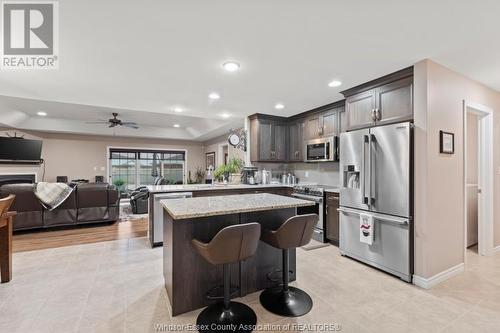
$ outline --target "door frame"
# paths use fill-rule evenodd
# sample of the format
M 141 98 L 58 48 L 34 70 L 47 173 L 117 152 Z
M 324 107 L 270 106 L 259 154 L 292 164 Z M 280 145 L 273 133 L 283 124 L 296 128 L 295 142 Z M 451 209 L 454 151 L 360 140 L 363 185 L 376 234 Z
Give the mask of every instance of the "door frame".
M 480 255 L 489 256 L 493 254 L 494 250 L 494 210 L 493 197 L 494 175 L 494 155 L 493 144 L 494 140 L 493 123 L 493 109 L 481 104 L 463 100 L 464 137 L 463 154 L 464 172 L 463 176 L 464 194 L 463 202 L 464 210 L 464 261 L 466 260 L 467 240 L 467 193 L 468 189 L 467 184 L 467 115 L 469 111 L 479 116 L 478 131 L 478 161 L 478 189 L 480 189 L 481 200 L 478 203 L 478 251 Z

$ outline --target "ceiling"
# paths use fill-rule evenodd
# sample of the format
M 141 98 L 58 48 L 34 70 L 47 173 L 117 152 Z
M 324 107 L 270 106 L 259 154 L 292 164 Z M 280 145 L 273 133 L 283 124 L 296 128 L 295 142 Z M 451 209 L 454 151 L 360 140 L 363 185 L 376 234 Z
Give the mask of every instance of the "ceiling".
M 203 141 L 219 135 L 234 127 L 242 125 L 245 116 L 257 112 L 288 116 L 341 99 L 339 91 L 409 66 L 425 58 L 429 58 L 500 91 L 499 0 L 484 0 L 480 2 L 451 0 L 429 1 L 380 0 L 376 1 L 331 1 L 281 0 L 173 1 L 73 0 L 59 3 L 59 70 L 2 71 L 0 78 L 0 125 L 31 130 L 194 140 Z M 118 112 L 123 120 L 139 122 L 140 130 L 91 125 L 84 122 L 110 118 L 111 112 Z M 225 72 L 220 65 L 227 60 L 237 60 L 242 68 L 236 73 Z M 335 79 L 343 81 L 342 87 L 331 88 L 326 84 Z M 207 96 L 214 90 L 222 97 L 212 102 Z M 286 107 L 280 111 L 274 108 L 275 103 L 283 103 Z M 48 117 L 40 117 L 35 114 L 41 110 L 47 113 Z M 175 113 L 173 107 L 182 107 L 183 113 Z M 230 114 L 230 118 L 221 118 L 222 113 Z

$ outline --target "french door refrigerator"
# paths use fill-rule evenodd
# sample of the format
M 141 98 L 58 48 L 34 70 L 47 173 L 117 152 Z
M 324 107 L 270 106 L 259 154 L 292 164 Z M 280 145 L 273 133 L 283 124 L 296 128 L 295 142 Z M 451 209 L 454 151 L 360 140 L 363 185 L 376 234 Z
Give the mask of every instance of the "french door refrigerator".
M 348 256 L 393 274 L 410 283 L 413 271 L 412 245 L 412 198 L 411 194 L 412 180 L 411 160 L 412 148 L 412 123 L 405 122 L 342 133 L 340 137 L 340 150 L 342 154 L 340 161 L 341 182 L 340 195 L 340 234 L 339 247 L 342 255 Z M 368 214 L 373 216 L 373 241 L 371 245 L 360 241 L 360 214 Z

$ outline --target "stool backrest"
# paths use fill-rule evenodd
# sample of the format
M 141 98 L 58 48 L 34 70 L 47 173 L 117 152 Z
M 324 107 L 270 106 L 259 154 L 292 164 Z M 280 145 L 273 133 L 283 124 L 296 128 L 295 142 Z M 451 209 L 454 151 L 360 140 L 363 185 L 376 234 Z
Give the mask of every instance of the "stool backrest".
M 11 194 L 6 197 L 1 199 L 0 200 L 0 216 L 8 211 L 14 201 L 15 195 Z
M 277 244 L 282 249 L 295 248 L 303 246 L 310 242 L 314 231 L 314 228 L 318 221 L 319 217 L 317 214 L 306 214 L 304 215 L 298 215 L 291 217 L 282 224 L 274 233 Z
M 228 226 L 219 231 L 204 249 L 197 249 L 206 260 L 215 265 L 221 264 L 232 263 L 244 260 L 254 255 L 256 251 L 259 242 L 261 227 L 259 223 L 248 223 L 242 224 Z

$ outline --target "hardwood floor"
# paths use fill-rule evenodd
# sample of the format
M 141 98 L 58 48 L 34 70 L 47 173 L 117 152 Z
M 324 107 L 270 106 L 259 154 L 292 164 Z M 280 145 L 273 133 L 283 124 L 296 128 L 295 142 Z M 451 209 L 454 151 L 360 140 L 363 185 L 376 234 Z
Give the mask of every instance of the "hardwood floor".
M 147 236 L 148 222 L 147 217 L 130 221 L 118 222 L 110 224 L 99 224 L 54 230 L 46 230 L 16 233 L 13 235 L 13 252 L 20 252 L 60 247 L 72 245 L 76 245 L 131 238 L 142 237 Z

